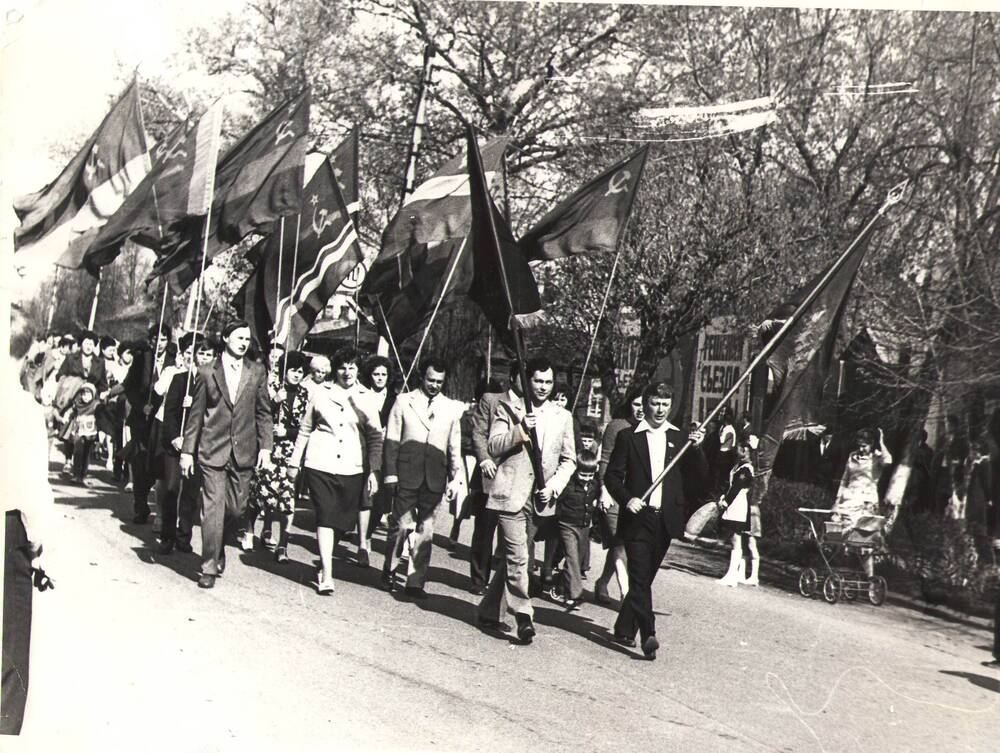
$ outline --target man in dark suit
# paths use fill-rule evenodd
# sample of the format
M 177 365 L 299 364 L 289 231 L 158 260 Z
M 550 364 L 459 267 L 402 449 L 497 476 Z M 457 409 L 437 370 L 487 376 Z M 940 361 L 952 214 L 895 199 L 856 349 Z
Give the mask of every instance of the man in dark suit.
M 654 480 L 674 458 L 685 442 L 682 431 L 668 421 L 673 397 L 673 388 L 664 381 L 648 385 L 643 394 L 644 419 L 633 429 L 620 431 L 605 474 L 605 485 L 621 509 L 618 531 L 624 542 L 628 563 L 629 589 L 622 603 L 614 628 L 614 641 L 630 647 L 635 646 L 636 630 L 641 635 L 643 652 L 647 658 L 654 659 L 659 645 L 656 635 L 651 589 L 652 583 L 673 538 L 682 536 L 685 525 L 685 494 L 696 494 L 708 478 L 708 464 L 700 445 L 705 432 L 693 431 L 687 437 L 695 444 L 668 473 L 662 483 L 644 501 L 643 496 Z
M 202 573 L 197 585 L 211 589 L 225 568 L 224 542 L 227 534 L 234 533 L 239 524 L 246 528 L 247 497 L 253 468 L 270 468 L 272 443 L 272 419 L 267 382 L 267 370 L 263 365 L 244 358 L 251 342 L 251 332 L 248 322 L 237 320 L 226 325 L 223 331 L 223 353 L 215 365 L 201 368 L 196 377 L 192 403 L 185 428 L 180 459 L 181 472 L 188 478 L 193 475 L 196 453 L 202 476 Z M 244 529 L 241 534 L 245 540 L 248 532 Z
M 195 343 L 196 333 L 188 332 L 179 339 L 179 346 L 185 368 L 174 374 L 163 398 L 163 415 L 161 436 L 162 464 L 161 477 L 157 484 L 158 501 L 163 514 L 160 536 L 161 543 L 159 553 L 166 555 L 177 549 L 183 552 L 191 552 L 192 531 L 201 487 L 200 473 L 196 469 L 192 477 L 182 480 L 179 461 L 183 440 L 183 430 L 187 423 L 187 414 L 192 402 L 191 392 L 194 384 L 194 374 L 189 371 L 212 365 L 217 355 L 217 349 L 214 342 L 199 334 Z
M 170 326 L 153 324 L 149 330 L 150 349 L 136 353 L 121 388 L 128 404 L 128 414 L 125 422 L 130 432 L 130 450 L 128 454 L 133 488 L 134 523 L 143 524 L 149 519 L 148 495 L 156 480 L 150 464 L 151 449 L 149 445 L 152 425 L 152 418 L 160 400 L 153 389 L 153 385 L 164 367 L 165 354 L 171 338 Z
M 94 384 L 99 394 L 107 389 L 107 378 L 104 360 L 96 348 L 100 338 L 93 331 L 83 331 L 80 337 L 80 350 L 67 356 L 60 367 L 57 376 L 60 380 L 66 376 L 77 376 Z

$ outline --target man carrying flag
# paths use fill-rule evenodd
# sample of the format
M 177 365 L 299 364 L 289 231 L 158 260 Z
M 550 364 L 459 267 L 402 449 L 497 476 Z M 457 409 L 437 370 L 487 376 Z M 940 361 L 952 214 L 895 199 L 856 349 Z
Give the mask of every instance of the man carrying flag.
M 15 262 L 18 267 L 55 264 L 78 269 L 83 253 L 96 232 L 119 207 L 127 195 L 142 179 L 149 167 L 145 135 L 141 123 L 139 85 L 134 81 L 125 90 L 97 129 L 55 180 L 39 191 L 17 198 L 14 203 L 14 209 L 21 223 L 14 233 Z

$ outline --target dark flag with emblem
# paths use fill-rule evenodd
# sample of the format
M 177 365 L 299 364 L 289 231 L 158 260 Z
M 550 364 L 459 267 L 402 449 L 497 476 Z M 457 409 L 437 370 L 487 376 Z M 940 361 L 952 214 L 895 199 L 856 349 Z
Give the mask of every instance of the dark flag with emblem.
M 286 233 L 284 253 L 279 247 L 281 234 L 274 233 L 255 247 L 252 255 L 257 262 L 254 272 L 234 300 L 234 306 L 245 314 L 259 340 L 265 342 L 272 337 L 295 349 L 299 346 L 330 298 L 350 272 L 361 262 L 362 256 L 355 229 L 329 159 L 324 161 L 305 188 L 305 206 L 300 223 L 297 255 L 294 249 L 294 232 Z M 279 299 L 279 276 L 281 294 Z
M 371 300 L 384 294 L 382 301 L 384 306 L 412 280 L 421 260 L 427 255 L 429 247 L 468 235 L 471 221 L 471 206 L 469 198 L 469 180 L 464 155 L 459 154 L 449 160 L 429 179 L 417 187 L 407 198 L 382 235 L 381 251 L 369 271 L 360 293 Z M 505 136 L 489 141 L 482 151 L 486 180 L 490 184 L 499 172 L 501 158 L 509 140 Z
M 848 298 L 877 222 L 871 223 L 856 243 L 853 249 L 819 294 L 805 310 L 794 325 L 785 333 L 767 360 L 773 383 L 772 394 L 765 407 L 763 435 L 758 449 L 757 476 L 766 478 L 772 468 L 781 440 L 791 432 L 820 431 L 819 414 L 823 388 L 832 360 L 835 343 Z M 775 310 L 761 328 L 761 339 L 768 343 L 832 268 L 832 264 Z
M 127 195 L 138 185 L 149 169 L 149 161 L 140 113 L 139 86 L 134 81 L 125 90 L 97 129 L 55 180 L 39 191 L 14 199 L 14 209 L 21 225 L 14 230 L 15 264 L 19 267 L 40 264 L 79 268 L 85 250 L 100 228 L 119 208 Z
M 99 232 L 83 256 L 84 266 L 93 274 L 117 257 L 125 241 L 130 239 L 155 251 L 176 224 L 206 214 L 208 207 L 208 198 L 219 148 L 221 120 L 221 108 L 215 105 L 196 121 L 187 121 L 178 126 L 153 149 L 151 170 Z
M 538 289 L 527 259 L 515 240 L 507 222 L 496 206 L 489 192 L 489 180 L 485 172 L 475 137 L 470 126 L 467 131 L 468 166 L 472 217 L 469 242 L 472 247 L 473 273 L 467 296 L 477 303 L 498 334 L 505 342 L 513 343 L 512 329 L 532 326 L 541 315 L 541 304 Z
M 632 207 L 648 154 L 647 145 L 625 160 L 615 165 L 593 179 L 551 210 L 521 238 L 520 245 L 530 260 L 552 260 L 574 255 L 615 251 Z
M 359 130 L 355 126 L 329 156 L 337 182 L 349 212 L 352 216 L 357 214 L 360 209 L 359 160 L 359 145 L 360 137 Z
M 308 136 L 310 91 L 307 87 L 302 93 L 278 106 L 226 153 L 217 164 L 206 262 L 252 231 L 267 228 L 280 217 L 297 214 L 302 208 L 303 175 Z M 202 222 L 189 222 L 163 244 L 163 252 L 153 269 L 153 277 L 172 273 L 172 286 L 182 289 L 197 277 L 200 270 L 204 227 Z

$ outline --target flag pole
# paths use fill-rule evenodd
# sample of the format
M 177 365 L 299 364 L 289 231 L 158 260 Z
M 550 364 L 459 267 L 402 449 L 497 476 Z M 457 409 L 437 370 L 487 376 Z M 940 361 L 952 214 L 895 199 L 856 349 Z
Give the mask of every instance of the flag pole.
M 95 287 L 94 295 L 88 321 L 88 330 L 93 330 L 95 323 L 98 304 L 101 287 L 102 273 L 101 275 L 102 269 L 98 269 L 97 283 Z
M 294 299 L 297 286 L 297 268 L 299 252 L 299 248 L 301 224 L 301 210 L 297 216 L 293 252 L 291 286 L 288 304 L 286 307 L 288 324 L 286 331 L 285 342 L 285 351 L 287 352 L 291 329 L 291 321 L 294 305 Z
M 388 341 L 391 346 L 393 354 L 395 358 L 401 374 L 404 378 L 404 383 L 403 387 L 404 391 L 409 391 L 407 376 L 408 372 L 403 366 L 394 338 L 392 335 L 384 309 L 379 295 L 376 299 L 380 313 L 381 313 L 386 333 L 388 336 Z
M 621 246 L 619 243 L 615 256 L 612 268 L 600 308 L 583 366 L 581 376 L 570 412 L 574 414 L 581 394 L 586 377 L 588 366 L 595 346 L 603 316 L 605 312 L 609 296 L 616 274 L 621 254 Z
M 715 416 L 719 414 L 741 387 L 750 377 L 755 368 L 770 356 L 787 332 L 800 321 L 806 311 L 843 266 L 857 246 L 878 220 L 882 218 L 888 209 L 900 201 L 909 183 L 905 180 L 892 188 L 873 218 L 862 229 L 847 248 L 827 271 L 812 290 L 771 338 L 746 369 L 698 426 L 696 431 L 701 431 Z M 640 498 L 645 504 L 651 495 L 681 458 L 694 444 L 689 438 Z
M 465 236 L 458 250 L 454 256 L 447 276 L 442 289 L 420 341 L 417 349 L 406 376 L 407 383 L 413 370 L 419 362 L 419 358 L 433 324 L 434 320 L 447 293 L 448 289 L 458 265 L 460 258 L 467 244 L 468 236 Z
M 507 275 L 506 267 L 501 249 L 488 190 L 486 196 L 487 201 L 485 207 L 491 243 L 496 253 L 499 265 L 502 284 L 510 312 L 510 325 L 514 342 L 526 414 L 533 414 L 525 360 L 525 350 L 520 326 L 514 314 L 514 305 Z M 536 489 L 541 489 L 544 483 L 539 441 L 536 429 L 531 427 L 528 432 L 530 439 L 529 457 L 531 461 Z M 480 179 L 485 180 L 481 158 L 475 136 L 470 125 L 467 130 L 468 138 L 468 148 L 473 153 Z M 470 170 L 470 194 L 472 176 Z
M 59 274 L 61 269 L 59 266 L 55 266 L 55 271 L 53 278 L 52 289 L 50 297 L 50 301 L 48 309 L 46 329 L 51 330 L 58 299 L 58 286 Z
M 413 128 L 407 160 L 401 204 L 405 204 L 406 199 L 413 191 L 416 178 L 416 170 L 426 117 L 426 95 L 431 79 L 433 69 L 434 47 L 428 43 L 425 47 L 421 78 L 418 86 L 417 99 L 414 113 Z
M 283 262 L 284 236 L 285 224 L 285 217 L 281 216 L 279 223 L 279 242 L 278 265 L 276 279 L 276 288 L 275 315 L 279 312 L 281 301 L 281 281 Z M 275 321 L 274 328 L 278 327 L 279 323 Z M 278 334 L 276 328 L 272 334 Z
M 486 375 L 487 384 L 491 378 L 492 348 L 493 339 L 492 334 L 492 325 L 488 322 L 487 339 L 487 352 Z

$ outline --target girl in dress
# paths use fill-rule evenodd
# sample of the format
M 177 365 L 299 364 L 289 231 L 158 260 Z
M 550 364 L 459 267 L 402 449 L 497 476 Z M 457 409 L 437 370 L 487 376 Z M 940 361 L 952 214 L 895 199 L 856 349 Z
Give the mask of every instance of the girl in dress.
M 757 541 L 761 534 L 760 506 L 751 502 L 750 495 L 754 474 L 751 456 L 758 443 L 756 435 L 745 434 L 735 442 L 736 462 L 730 471 L 728 489 L 717 503 L 722 511 L 721 526 L 724 533 L 731 534 L 732 547 L 728 571 L 719 581 L 723 585 L 734 587 L 741 583 L 754 586 L 759 585 L 760 560 Z M 744 546 L 749 550 L 751 563 L 750 576 L 746 577 L 744 553 Z
M 249 507 L 251 519 L 248 529 L 252 531 L 256 515 L 263 511 L 266 533 L 270 533 L 271 521 L 275 519 L 279 522 L 279 536 L 274 556 L 278 562 L 287 562 L 288 531 L 295 512 L 295 481 L 287 475 L 287 470 L 299 432 L 299 428 L 306 411 L 309 395 L 302 383 L 308 360 L 301 352 L 291 351 L 281 356 L 278 372 L 284 372 L 284 384 L 272 394 L 271 405 L 273 420 L 273 446 L 271 455 L 272 467 L 257 469 L 251 482 Z
M 878 428 L 878 448 L 875 447 L 873 433 L 869 430 L 859 430 L 855 436 L 854 449 L 849 456 L 832 510 L 834 520 L 842 520 L 853 526 L 864 516 L 877 515 L 879 508 L 878 482 L 884 469 L 892 463 L 892 458 L 884 443 L 884 436 L 882 430 Z M 873 559 L 870 553 L 862 555 L 862 568 L 870 579 L 873 575 Z

